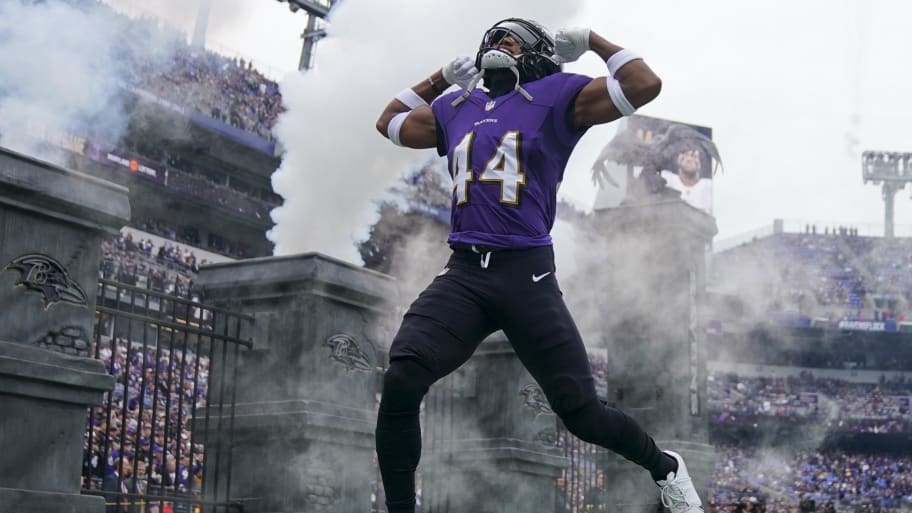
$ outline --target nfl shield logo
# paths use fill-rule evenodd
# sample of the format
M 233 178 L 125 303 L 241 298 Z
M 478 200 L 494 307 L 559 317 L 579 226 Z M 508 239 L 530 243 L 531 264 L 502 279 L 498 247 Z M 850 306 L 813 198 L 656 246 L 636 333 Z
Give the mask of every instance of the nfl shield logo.
M 485 109 L 487 111 L 489 111 L 494 108 L 496 100 L 491 100 L 486 104 Z

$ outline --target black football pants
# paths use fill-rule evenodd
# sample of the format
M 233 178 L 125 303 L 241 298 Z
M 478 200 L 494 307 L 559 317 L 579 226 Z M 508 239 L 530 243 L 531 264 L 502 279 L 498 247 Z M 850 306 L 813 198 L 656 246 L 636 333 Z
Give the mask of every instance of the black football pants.
M 500 328 L 504 331 L 518 357 L 543 390 L 552 408 L 571 432 L 580 439 L 609 449 L 653 472 L 666 460 L 653 441 L 634 420 L 619 410 L 604 406 L 598 399 L 586 351 L 577 328 L 563 300 L 555 274 L 553 249 L 548 247 L 480 254 L 466 250 L 455 250 L 444 271 L 419 295 L 406 314 L 390 349 L 390 365 L 385 375 L 376 431 L 376 447 L 389 513 L 413 512 L 415 504 L 415 474 L 421 451 L 419 416 L 420 403 L 432 384 L 455 370 L 467 361 L 484 338 Z

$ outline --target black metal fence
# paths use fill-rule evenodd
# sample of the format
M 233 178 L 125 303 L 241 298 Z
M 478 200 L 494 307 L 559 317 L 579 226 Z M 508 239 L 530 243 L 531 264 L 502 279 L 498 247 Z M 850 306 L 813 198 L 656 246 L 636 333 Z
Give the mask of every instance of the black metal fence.
M 617 458 L 614 453 L 602 447 L 582 441 L 566 429 L 562 422 L 551 413 L 546 413 L 546 418 L 553 419 L 554 438 L 540 439 L 539 442 L 555 446 L 568 463 L 554 482 L 555 494 L 553 509 L 554 513 L 592 513 L 612 511 L 617 509 L 608 494 L 610 484 L 606 478 L 606 468 L 609 461 Z M 426 398 L 422 411 L 423 445 L 432 462 L 427 463 L 447 466 L 454 464 L 454 440 L 459 438 L 458 409 L 455 404 L 466 397 L 469 379 L 463 368 L 435 384 Z M 417 478 L 419 493 L 423 485 L 430 485 L 436 493 L 432 497 L 424 496 L 421 510 L 433 513 L 445 513 L 451 511 L 451 500 L 457 500 L 451 492 L 452 479 L 447 475 L 428 478 L 420 466 Z M 374 509 L 371 513 L 382 513 L 381 509 Z
M 605 460 L 610 454 L 608 450 L 596 445 L 584 442 L 570 433 L 558 421 L 557 446 L 568 461 L 568 466 L 563 469 L 562 474 L 557 481 L 555 513 L 584 513 L 609 511 L 609 502 L 606 496 L 607 488 L 604 468 Z
M 421 422 L 423 431 L 423 445 L 426 455 L 416 477 L 421 501 L 421 510 L 433 513 L 445 513 L 457 508 L 451 502 L 458 499 L 452 491 L 456 489 L 452 478 L 447 474 L 432 476 L 426 475 L 428 465 L 454 465 L 455 448 L 452 441 L 458 439 L 460 430 L 456 403 L 468 397 L 467 385 L 471 380 L 462 368 L 450 376 L 436 383 L 425 399 Z M 546 413 L 546 418 L 553 420 L 555 437 L 538 441 L 558 448 L 560 455 L 567 459 L 567 465 L 555 480 L 555 498 L 553 509 L 554 513 L 592 513 L 612 511 L 618 509 L 608 495 L 610 483 L 606 481 L 606 468 L 609 461 L 617 458 L 614 454 L 605 448 L 585 442 L 570 433 L 553 413 Z M 420 492 L 424 485 L 436 492 L 430 497 Z M 379 504 L 375 504 L 372 513 L 382 513 Z
M 249 349 L 252 317 L 201 304 L 194 295 L 176 296 L 102 279 L 97 300 L 93 353 L 116 379 L 115 389 L 104 397 L 103 404 L 88 411 L 84 442 L 83 493 L 104 496 L 107 513 L 192 513 L 241 512 L 242 506 L 231 499 L 231 469 L 236 375 L 241 349 Z

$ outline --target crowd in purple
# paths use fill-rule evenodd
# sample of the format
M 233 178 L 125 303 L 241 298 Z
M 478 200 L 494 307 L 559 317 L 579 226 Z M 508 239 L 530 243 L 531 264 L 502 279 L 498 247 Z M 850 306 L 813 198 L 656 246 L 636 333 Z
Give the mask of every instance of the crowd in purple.
M 159 330 L 145 338 L 138 333 L 129 344 L 125 338 L 101 335 L 96 343 L 95 356 L 116 379 L 114 391 L 105 397 L 101 405 L 90 410 L 91 428 L 86 431 L 84 442 L 83 488 L 116 493 L 197 497 L 200 492 L 204 473 L 204 441 L 194 437 L 191 427 L 192 418 L 206 405 L 210 366 L 209 362 L 206 348 L 202 342 L 185 344 L 187 339 L 170 340 L 167 330 Z M 138 287 L 190 298 L 190 288 L 200 265 L 205 264 L 187 247 L 172 243 L 157 244 L 148 238 L 135 238 L 132 233 L 126 232 L 102 242 L 102 257 L 100 276 Z M 146 511 L 150 513 L 189 512 L 189 504 L 179 500 L 152 502 L 122 500 L 123 506 L 110 506 L 106 511 Z M 115 327 L 101 319 L 99 332 L 109 334 Z M 198 323 L 200 310 L 194 309 L 192 314 Z M 162 225 L 154 225 L 163 232 L 167 231 Z M 142 225 L 148 229 L 152 223 Z
M 768 449 L 728 447 L 719 447 L 719 455 L 711 481 L 711 494 L 707 509 L 709 513 L 846 513 L 896 513 L 912 511 L 912 457 L 892 454 L 856 454 L 837 451 L 814 451 L 778 452 Z
M 707 511 L 711 513 L 899 513 L 912 511 L 912 457 L 893 454 L 854 454 L 836 450 L 780 451 L 751 447 L 720 446 L 718 462 L 712 476 Z M 855 383 L 845 380 L 816 376 L 809 370 L 792 378 L 749 378 L 727 374 L 712 373 L 708 382 L 711 422 L 736 422 L 764 416 L 773 419 L 790 417 L 807 419 L 827 432 L 842 430 L 873 433 L 912 432 L 912 415 L 909 402 L 912 397 L 912 383 L 904 380 L 884 380 L 880 383 Z M 571 462 L 558 479 L 559 501 L 569 512 L 611 511 L 610 505 L 599 502 L 610 484 L 597 465 L 606 450 L 573 439 L 559 429 L 557 445 Z M 601 381 L 607 376 L 607 360 L 590 354 L 593 371 Z
M 252 63 L 241 58 L 229 57 L 189 46 L 181 34 L 171 33 L 145 18 L 133 19 L 123 15 L 124 25 L 134 28 L 127 33 L 155 34 L 156 45 L 167 47 L 163 61 L 161 52 L 153 51 L 132 40 L 122 48 L 130 71 L 122 77 L 126 86 L 148 98 L 155 96 L 180 107 L 194 111 L 267 140 L 273 140 L 272 129 L 283 108 L 279 86 L 255 68 Z M 171 189 L 188 194 L 214 205 L 257 219 L 268 220 L 270 210 L 276 207 L 276 198 L 265 199 L 269 193 L 261 191 L 248 191 L 225 180 L 223 170 L 215 170 L 221 179 L 208 174 L 190 162 L 176 162 L 159 149 L 146 148 L 142 150 L 108 147 L 101 141 L 88 141 L 91 147 L 98 148 L 102 158 L 110 150 L 145 162 L 163 174 L 155 180 Z
M 177 226 L 159 219 L 141 218 L 134 218 L 131 224 L 141 230 L 168 239 L 203 249 L 212 252 L 238 259 L 248 258 L 251 254 L 240 245 L 232 243 L 219 238 L 210 237 L 204 240 L 200 237 L 199 232 L 192 226 Z
M 207 356 L 198 357 L 191 349 L 183 350 L 162 340 L 160 344 L 132 342 L 119 338 L 102 337 L 96 354 L 116 381 L 114 391 L 105 398 L 103 404 L 90 410 L 92 428 L 86 431 L 84 439 L 85 462 L 84 477 L 85 488 L 133 493 L 192 493 L 199 490 L 203 472 L 203 444 L 193 438 L 190 428 L 193 412 L 206 404 L 209 363 Z M 109 410 L 108 401 L 113 405 Z
M 179 105 L 191 108 L 234 127 L 253 133 L 265 139 L 272 140 L 272 129 L 278 116 L 282 111 L 282 101 L 278 86 L 253 67 L 252 63 L 243 59 L 231 58 L 207 51 L 196 51 L 185 45 L 177 50 L 170 66 L 163 72 L 141 77 L 140 86 L 158 96 Z
M 229 57 L 189 45 L 183 34 L 158 24 L 155 20 L 147 17 L 132 18 L 112 11 L 108 14 L 119 17 L 124 33 L 120 49 L 129 64 L 124 78 L 127 86 L 156 96 L 178 106 L 196 111 L 267 140 L 273 140 L 272 129 L 282 109 L 282 100 L 278 85 L 255 68 L 252 63 L 241 58 Z M 148 39 L 138 38 L 139 34 L 146 35 Z
M 818 229 L 810 224 L 803 233 L 783 233 L 722 253 L 716 260 L 732 270 L 744 265 L 762 262 L 766 268 L 771 264 L 779 274 L 773 278 L 782 286 L 773 292 L 773 301 L 780 309 L 797 311 L 810 316 L 824 316 L 835 320 L 844 319 L 887 320 L 904 321 L 912 289 L 912 239 L 859 236 L 856 229 L 842 227 Z
M 809 371 L 798 377 L 776 378 L 763 377 L 753 378 L 731 375 L 710 375 L 708 382 L 708 407 L 714 422 L 735 424 L 754 421 L 757 417 L 794 417 L 815 420 L 829 429 L 845 431 L 882 433 L 897 432 L 912 432 L 912 412 L 909 407 L 912 396 L 912 383 L 904 381 L 876 383 L 855 383 L 839 379 L 816 377 Z
M 195 254 L 189 249 L 166 243 L 157 247 L 148 239 L 134 240 L 131 233 L 126 235 L 120 234 L 115 237 L 102 241 L 102 259 L 99 271 L 100 277 L 143 288 L 174 295 L 186 296 L 200 264 L 205 264 L 204 260 L 198 261 Z

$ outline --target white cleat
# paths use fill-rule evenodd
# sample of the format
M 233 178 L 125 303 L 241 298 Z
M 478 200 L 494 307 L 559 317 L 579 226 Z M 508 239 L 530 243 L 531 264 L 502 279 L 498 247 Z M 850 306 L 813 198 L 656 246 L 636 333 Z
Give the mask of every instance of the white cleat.
M 673 451 L 662 451 L 666 454 L 674 458 L 678 464 L 677 472 L 668 474 L 667 479 L 657 481 L 663 505 L 673 513 L 703 513 L 704 509 L 690 477 L 682 457 Z

